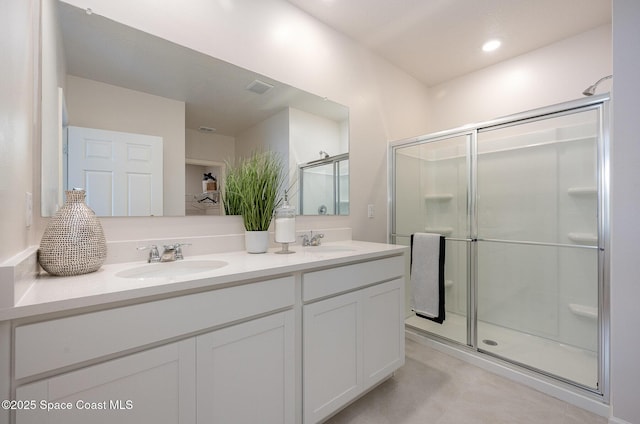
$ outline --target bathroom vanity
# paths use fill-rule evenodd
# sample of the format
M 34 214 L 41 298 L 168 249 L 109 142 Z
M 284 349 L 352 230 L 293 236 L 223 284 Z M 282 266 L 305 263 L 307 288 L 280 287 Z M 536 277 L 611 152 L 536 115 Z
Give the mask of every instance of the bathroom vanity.
M 298 247 L 295 255 L 224 253 L 188 258 L 178 266 L 188 270 L 191 261 L 196 271 L 172 270 L 171 263 L 151 265 L 126 263 L 106 265 L 96 273 L 72 277 L 40 277 L 16 306 L 0 310 L 0 344 L 11 347 L 7 359 L 0 353 L 1 369 L 9 371 L 9 381 L 0 380 L 3 392 L 11 394 L 11 404 L 0 412 L 0 422 L 31 423 L 83 423 L 87 422 L 152 423 L 319 423 L 389 376 L 404 363 L 404 282 L 406 246 L 349 241 L 308 248 Z M 215 269 L 206 269 L 206 263 L 217 264 Z

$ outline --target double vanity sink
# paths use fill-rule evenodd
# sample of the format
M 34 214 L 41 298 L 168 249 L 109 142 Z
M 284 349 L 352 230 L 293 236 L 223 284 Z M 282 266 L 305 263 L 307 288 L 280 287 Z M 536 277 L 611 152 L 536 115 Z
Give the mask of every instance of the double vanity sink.
M 114 273 L 116 277 L 137 279 L 141 280 L 148 279 L 169 278 L 209 272 L 227 266 L 228 262 L 221 260 L 179 260 L 170 262 L 161 262 L 144 265 L 136 265 L 130 268 Z M 356 247 L 339 244 L 331 244 L 329 245 L 324 245 L 300 248 L 297 253 L 304 255 L 318 255 L 345 252 L 356 252 Z
M 72 308 L 97 306 L 110 303 L 144 298 L 148 296 L 170 295 L 176 291 L 203 290 L 234 284 L 253 278 L 261 278 L 288 272 L 295 272 L 314 267 L 332 265 L 402 252 L 405 248 L 401 246 L 347 240 L 306 247 L 295 245 L 290 248 L 296 253 L 285 255 L 275 254 L 280 249 L 274 248 L 263 254 L 248 254 L 244 250 L 203 255 L 189 255 L 187 251 L 183 260 L 150 264 L 143 260 L 103 265 L 97 272 L 70 277 L 56 277 L 43 273 L 35 281 L 13 308 L 0 311 L 0 320 L 38 314 L 62 311 Z
M 351 241 L 306 247 L 294 246 L 295 254 L 251 254 L 241 251 L 192 256 L 180 261 L 160 263 L 131 262 L 106 265 L 94 273 L 71 277 L 41 276 L 13 308 L 0 309 L 0 346 L 10 346 L 11 355 L 0 355 L 0 390 L 9 399 L 37 402 L 34 410 L 0 411 L 0 422 L 9 421 L 19 424 L 38 422 L 202 423 L 207 422 L 316 423 L 324 420 L 386 378 L 404 363 L 404 291 L 406 246 Z M 69 405 L 64 411 L 45 411 L 41 405 Z

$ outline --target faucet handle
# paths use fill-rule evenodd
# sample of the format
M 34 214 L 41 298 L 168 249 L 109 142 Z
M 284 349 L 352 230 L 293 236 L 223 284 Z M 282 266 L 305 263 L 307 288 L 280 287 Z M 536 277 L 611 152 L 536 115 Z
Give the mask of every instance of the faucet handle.
M 311 238 L 310 243 L 313 246 L 318 246 L 321 244 L 321 240 L 320 239 L 324 237 L 324 234 L 322 233 L 317 233 Z
M 185 246 L 189 246 L 192 244 L 190 243 L 176 243 L 175 245 L 174 243 L 175 252 L 175 256 L 176 260 L 180 260 L 185 258 L 184 257 L 182 251 L 182 247 Z
M 160 262 L 160 255 L 158 250 L 157 245 L 149 245 L 151 246 L 146 246 L 138 247 L 137 250 L 150 250 L 148 260 L 149 263 L 157 262 Z
M 309 235 L 305 233 L 299 236 L 302 240 L 302 246 L 309 246 Z

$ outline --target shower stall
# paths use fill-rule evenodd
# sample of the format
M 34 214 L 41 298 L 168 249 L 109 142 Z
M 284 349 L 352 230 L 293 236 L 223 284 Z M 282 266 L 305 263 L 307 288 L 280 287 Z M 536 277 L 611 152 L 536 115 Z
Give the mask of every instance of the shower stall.
M 488 355 L 501 362 L 564 382 L 606 399 L 608 383 L 608 284 L 606 271 L 608 260 L 608 97 L 603 95 L 536 110 L 477 125 L 390 143 L 390 242 L 409 246 L 411 234 L 417 232 L 439 233 L 445 236 L 445 322 L 440 324 L 418 317 L 407 307 L 406 327 L 413 331 L 460 349 L 471 350 L 482 356 Z
M 321 159 L 299 165 L 300 207 L 300 215 L 349 215 L 349 154 L 345 153 L 334 156 L 327 156 Z

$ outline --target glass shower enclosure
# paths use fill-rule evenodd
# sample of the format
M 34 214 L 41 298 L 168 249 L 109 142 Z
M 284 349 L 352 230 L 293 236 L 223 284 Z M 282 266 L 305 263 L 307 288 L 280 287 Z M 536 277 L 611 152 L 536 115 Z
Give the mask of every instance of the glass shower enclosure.
M 445 322 L 440 324 L 418 317 L 407 308 L 406 326 L 417 332 L 450 344 L 491 356 L 604 396 L 607 388 L 608 318 L 606 269 L 608 251 L 607 96 L 600 96 L 533 111 L 470 127 L 392 143 L 390 154 L 391 209 L 390 242 L 409 245 L 411 234 L 417 232 L 438 233 L 445 236 Z
M 349 215 L 349 153 L 328 157 L 303 164 L 299 166 L 300 200 L 300 206 L 299 210 L 301 215 Z

